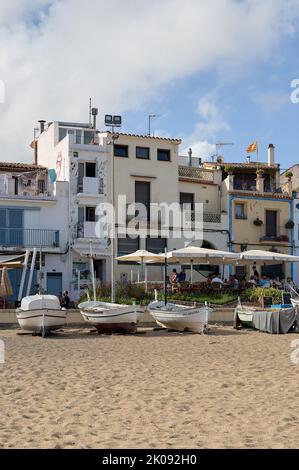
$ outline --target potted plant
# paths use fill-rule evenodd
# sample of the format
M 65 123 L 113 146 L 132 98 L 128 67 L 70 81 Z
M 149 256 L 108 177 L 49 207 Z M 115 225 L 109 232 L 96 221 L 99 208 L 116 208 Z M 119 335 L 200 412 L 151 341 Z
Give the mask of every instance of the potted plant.
M 262 177 L 264 172 L 262 169 L 257 169 L 256 173 L 257 177 Z
M 293 229 L 295 224 L 294 223 L 292 220 L 288 220 L 285 225 L 285 228 L 290 230 Z
M 285 177 L 288 178 L 288 181 L 292 181 L 291 180 L 293 176 L 293 172 L 292 171 L 288 171 L 285 173 Z
M 233 167 L 229 165 L 227 165 L 224 167 L 224 171 L 230 175 L 234 174 L 233 173 Z
M 254 225 L 259 226 L 263 225 L 263 221 L 258 217 L 253 221 Z

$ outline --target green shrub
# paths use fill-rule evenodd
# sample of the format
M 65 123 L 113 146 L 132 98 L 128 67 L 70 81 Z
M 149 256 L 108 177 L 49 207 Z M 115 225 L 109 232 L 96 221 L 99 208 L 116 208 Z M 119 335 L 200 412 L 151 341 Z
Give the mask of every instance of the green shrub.
M 254 303 L 259 303 L 262 297 L 264 296 L 268 296 L 273 298 L 273 303 L 276 304 L 280 304 L 282 300 L 281 291 L 281 290 L 274 288 L 267 288 L 255 287 L 257 288 L 253 288 L 245 290 L 241 295 L 241 300 L 246 301 Z

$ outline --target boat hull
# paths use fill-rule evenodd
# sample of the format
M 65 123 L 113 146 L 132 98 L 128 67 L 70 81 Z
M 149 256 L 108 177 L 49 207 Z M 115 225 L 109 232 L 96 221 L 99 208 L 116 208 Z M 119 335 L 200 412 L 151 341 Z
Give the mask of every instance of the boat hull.
M 40 310 L 24 311 L 18 310 L 16 314 L 18 322 L 21 328 L 26 331 L 30 331 L 34 333 L 49 332 L 60 328 L 64 326 L 66 322 L 67 310 L 60 310 L 42 309 Z
M 157 323 L 158 325 L 163 327 L 167 329 L 172 329 L 178 331 L 188 331 L 192 332 L 203 333 L 206 328 L 208 324 L 208 318 L 209 314 L 212 310 L 208 307 L 190 308 L 191 307 L 174 306 L 172 310 L 167 310 L 167 308 L 160 307 L 154 308 L 150 304 L 149 309 L 150 313 Z M 177 311 L 173 310 L 177 307 Z
M 88 308 L 83 308 L 79 306 L 81 314 L 84 320 L 100 332 L 107 333 L 120 333 L 129 334 L 136 333 L 137 329 L 137 322 L 138 318 L 136 306 L 123 306 L 114 304 L 98 303 L 96 306 Z
M 245 326 L 252 327 L 253 329 L 253 313 L 248 311 L 245 311 L 241 309 L 236 311 L 238 312 L 237 313 L 240 323 Z

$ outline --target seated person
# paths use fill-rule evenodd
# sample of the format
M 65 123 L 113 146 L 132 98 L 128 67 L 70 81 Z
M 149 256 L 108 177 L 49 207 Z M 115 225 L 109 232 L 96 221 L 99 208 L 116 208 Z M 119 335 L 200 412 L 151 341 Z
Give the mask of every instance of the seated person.
M 184 269 L 183 268 L 181 272 L 177 274 L 177 282 L 180 283 L 181 283 L 186 281 L 186 274 Z
M 239 286 L 239 282 L 236 276 L 235 275 L 231 275 L 229 279 L 229 286 L 235 290 L 237 290 Z
M 176 268 L 175 270 L 174 268 L 171 276 L 170 279 L 172 290 L 172 291 L 177 290 L 177 278 L 178 276 Z
M 63 295 L 62 301 L 61 303 L 61 307 L 67 309 L 69 309 L 70 305 L 70 299 L 68 293 L 68 291 L 65 291 Z
M 219 276 L 219 274 L 215 274 L 215 275 L 212 280 L 211 282 L 212 284 L 217 283 L 221 284 L 222 286 L 223 282 L 222 280 Z
M 269 288 L 271 285 L 270 281 L 267 277 L 267 276 L 264 275 L 260 281 L 260 287 L 265 288 Z
M 251 276 L 248 282 L 248 285 L 249 283 L 252 287 L 256 287 L 257 283 L 255 277 L 253 276 Z

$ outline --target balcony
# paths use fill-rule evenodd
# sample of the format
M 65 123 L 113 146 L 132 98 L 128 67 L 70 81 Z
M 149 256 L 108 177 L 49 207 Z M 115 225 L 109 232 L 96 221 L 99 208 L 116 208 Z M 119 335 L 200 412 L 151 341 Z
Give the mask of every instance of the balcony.
M 260 243 L 264 244 L 281 243 L 289 243 L 290 240 L 288 235 L 266 236 L 267 235 L 260 237 Z
M 79 194 L 90 195 L 94 195 L 103 194 L 103 182 L 101 178 L 99 179 L 95 177 L 84 177 L 78 179 L 78 192 Z
M 198 222 L 202 216 L 203 223 L 213 223 L 220 224 L 221 222 L 221 213 L 214 213 L 204 212 L 202 215 L 199 211 L 199 214 L 194 211 L 185 211 L 186 215 L 186 221 L 191 222 L 195 222 L 195 215 Z
M 97 238 L 96 233 L 96 222 L 90 222 L 86 221 L 84 222 L 79 222 L 77 228 L 77 237 L 80 238 Z
M 195 179 L 203 181 L 214 182 L 214 171 L 201 169 L 188 166 L 179 166 L 179 178 L 184 178 Z
M 3 247 L 26 248 L 58 248 L 60 243 L 60 232 L 57 230 L 35 229 L 9 228 L 0 228 L 0 246 Z

